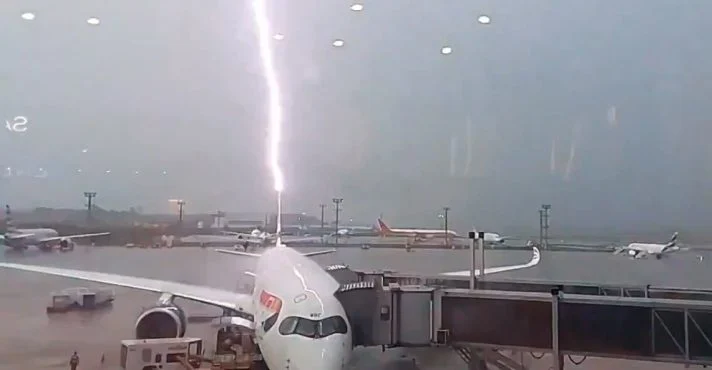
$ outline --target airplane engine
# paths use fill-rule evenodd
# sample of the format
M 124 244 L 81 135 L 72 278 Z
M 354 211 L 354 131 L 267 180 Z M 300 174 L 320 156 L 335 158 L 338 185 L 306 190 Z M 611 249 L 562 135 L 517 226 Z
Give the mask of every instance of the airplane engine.
M 146 310 L 139 315 L 135 325 L 135 333 L 136 339 L 178 338 L 184 337 L 187 323 L 184 311 L 179 307 L 175 305 L 166 305 L 164 306 L 157 306 Z
M 72 250 L 74 249 L 75 243 L 69 238 L 62 238 L 59 243 L 60 249 L 65 250 Z

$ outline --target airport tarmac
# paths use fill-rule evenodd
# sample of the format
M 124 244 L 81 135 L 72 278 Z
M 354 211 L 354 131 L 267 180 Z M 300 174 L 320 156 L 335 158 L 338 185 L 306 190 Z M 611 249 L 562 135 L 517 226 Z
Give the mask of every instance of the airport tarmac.
M 24 272 L 0 270 L 0 278 L 3 282 L 0 292 L 0 316 L 4 325 L 0 340 L 0 369 L 52 369 L 65 368 L 72 351 L 79 351 L 81 358 L 80 368 L 98 368 L 102 353 L 106 356 L 105 369 L 118 368 L 119 340 L 133 338 L 134 321 L 143 308 L 154 304 L 157 294 L 116 287 L 116 301 L 110 310 L 90 312 L 78 312 L 49 316 L 45 312 L 52 291 L 75 286 L 95 287 L 100 285 Z M 201 248 L 144 249 L 78 247 L 73 253 L 44 253 L 31 249 L 22 254 L 6 253 L 2 258 L 6 261 L 99 271 L 163 279 L 195 284 L 204 284 L 231 290 L 243 290 L 251 285 L 251 278 L 242 273 L 253 267 L 254 259 L 229 257 Z M 497 279 L 526 279 L 572 281 L 605 284 L 653 285 L 674 287 L 707 288 L 712 280 L 712 270 L 708 266 L 712 253 L 702 252 L 682 252 L 663 259 L 633 260 L 627 257 L 603 253 L 565 252 L 544 252 L 539 265 L 530 269 L 494 275 Z M 360 270 L 393 270 L 406 273 L 435 274 L 441 272 L 468 269 L 468 250 L 417 250 L 409 253 L 402 250 L 370 249 L 340 249 L 334 254 L 314 257 L 322 265 L 343 263 Z M 381 353 L 380 347 L 356 350 L 352 369 L 412 369 L 414 357 L 419 368 L 466 369 L 464 363 L 452 351 L 437 349 L 394 349 Z M 673 369 L 682 365 L 642 363 L 618 360 L 588 359 L 579 369 Z M 494 266 L 525 262 L 532 256 L 528 251 L 497 251 L 486 251 L 487 266 Z M 205 338 L 209 348 L 214 347 L 213 333 L 209 325 L 189 325 L 187 335 Z M 179 301 L 189 314 L 203 314 L 217 313 L 216 309 L 191 302 Z M 552 361 L 545 359 L 534 361 L 528 353 L 524 361 L 533 365 L 530 369 L 548 369 Z M 701 262 L 697 255 L 705 255 Z

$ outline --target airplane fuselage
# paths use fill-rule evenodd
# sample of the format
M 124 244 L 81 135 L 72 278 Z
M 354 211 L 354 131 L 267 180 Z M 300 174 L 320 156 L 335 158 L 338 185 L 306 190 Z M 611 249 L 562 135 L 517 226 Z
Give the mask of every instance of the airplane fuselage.
M 400 236 L 407 237 L 430 238 L 444 238 L 447 236 L 452 237 L 457 236 L 457 232 L 450 230 L 446 232 L 444 230 L 424 229 L 391 229 L 387 231 L 381 231 L 381 236 Z
M 632 256 L 636 256 L 639 252 L 643 252 L 649 255 L 653 255 L 659 258 L 662 254 L 676 251 L 680 249 L 678 246 L 671 246 L 666 249 L 667 245 L 666 244 L 644 243 L 630 243 L 627 248 Z
M 298 369 L 333 370 L 345 368 L 350 358 L 352 350 L 351 330 L 345 310 L 334 294 L 340 286 L 324 269 L 311 259 L 290 248 L 276 247 L 265 251 L 258 261 L 255 273 L 255 286 L 253 296 L 255 312 L 255 332 L 258 344 L 267 364 L 270 369 Z
M 23 249 L 33 245 L 38 246 L 42 244 L 39 240 L 47 238 L 56 237 L 60 234 L 54 229 L 42 228 L 37 229 L 16 229 L 5 234 L 4 241 L 5 245 L 14 249 Z M 20 236 L 25 235 L 27 236 Z
M 484 242 L 487 243 L 504 243 L 505 240 L 498 234 L 496 233 L 489 233 L 487 231 L 484 235 Z

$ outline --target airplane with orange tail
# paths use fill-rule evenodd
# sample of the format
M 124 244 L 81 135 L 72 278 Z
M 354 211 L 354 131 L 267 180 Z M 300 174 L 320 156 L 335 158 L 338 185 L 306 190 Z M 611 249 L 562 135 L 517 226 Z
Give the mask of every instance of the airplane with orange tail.
M 383 237 L 409 237 L 415 240 L 420 240 L 438 238 L 456 238 L 461 237 L 454 230 L 434 229 L 415 229 L 395 228 L 391 228 L 380 218 L 378 218 L 378 227 L 379 235 Z
M 453 230 L 435 229 L 390 228 L 381 218 L 378 218 L 378 229 L 380 237 L 406 237 L 413 238 L 413 242 L 431 239 L 445 239 L 447 235 L 447 239 L 460 239 L 465 238 Z M 516 239 L 515 237 L 505 236 L 496 233 L 486 232 L 484 234 L 484 243 L 491 245 L 503 244 L 508 240 Z

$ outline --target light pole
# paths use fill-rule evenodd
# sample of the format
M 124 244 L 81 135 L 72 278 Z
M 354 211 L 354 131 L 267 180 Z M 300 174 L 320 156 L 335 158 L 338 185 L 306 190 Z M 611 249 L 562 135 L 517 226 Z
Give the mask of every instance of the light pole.
M 542 207 L 542 214 L 543 218 L 542 223 L 543 235 L 544 249 L 548 249 L 548 240 L 549 218 L 549 212 L 551 208 L 551 204 L 543 204 Z
M 84 192 L 84 195 L 87 199 L 87 223 L 91 222 L 92 218 L 92 213 L 91 215 L 92 209 L 92 202 L 93 198 L 95 198 L 97 193 L 95 192 Z
M 539 220 L 540 224 L 539 235 L 539 247 L 542 248 L 543 248 L 543 223 L 543 216 L 544 212 L 542 208 L 538 210 L 539 214 Z
M 324 204 L 320 204 L 319 206 L 321 209 L 321 232 L 323 236 L 325 224 L 324 222 L 325 210 L 326 205 Z
M 183 227 L 182 226 L 183 222 L 184 210 L 184 205 L 187 203 L 182 199 L 177 201 L 177 204 L 179 208 L 179 226 Z
M 339 232 L 338 234 L 339 228 L 338 229 L 339 218 L 340 205 L 343 201 L 343 198 L 333 198 L 332 200 L 335 205 L 335 232 L 336 242 L 338 245 Z
M 450 244 L 449 242 L 448 223 L 448 213 L 450 209 L 450 207 L 445 206 L 444 208 L 443 206 L 444 216 L 444 221 L 445 241 L 446 245 L 448 248 Z

